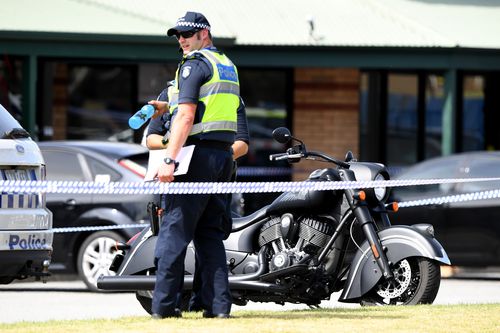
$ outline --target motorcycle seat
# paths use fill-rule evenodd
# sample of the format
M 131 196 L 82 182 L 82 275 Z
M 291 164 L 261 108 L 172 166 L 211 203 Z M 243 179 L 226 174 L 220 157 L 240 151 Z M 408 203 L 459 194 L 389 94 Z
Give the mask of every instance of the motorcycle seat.
M 266 206 L 247 216 L 235 218 L 233 218 L 232 229 L 231 233 L 232 232 L 236 232 L 246 228 L 246 227 L 262 220 L 262 218 L 266 216 L 267 212 L 267 208 L 270 206 Z

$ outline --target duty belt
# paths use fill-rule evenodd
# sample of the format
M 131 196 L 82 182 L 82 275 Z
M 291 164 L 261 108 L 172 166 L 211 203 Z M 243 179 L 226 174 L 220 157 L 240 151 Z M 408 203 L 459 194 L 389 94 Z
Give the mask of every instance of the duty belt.
M 188 138 L 186 141 L 185 146 L 194 145 L 197 147 L 206 148 L 218 149 L 230 152 L 232 144 L 227 142 L 208 140 L 202 140 L 194 138 Z

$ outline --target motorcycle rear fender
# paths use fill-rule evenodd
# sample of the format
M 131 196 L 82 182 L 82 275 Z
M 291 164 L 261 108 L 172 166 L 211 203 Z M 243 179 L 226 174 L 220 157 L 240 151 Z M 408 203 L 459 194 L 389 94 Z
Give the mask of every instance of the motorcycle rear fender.
M 147 230 L 149 231 L 141 233 L 138 239 L 133 242 L 131 247 L 126 254 L 122 264 L 117 273 L 117 275 L 132 275 L 154 267 L 154 251 L 156 244 L 157 236 L 151 236 L 151 230 Z
M 396 263 L 408 257 L 425 257 L 449 265 L 450 261 L 444 249 L 438 241 L 430 235 L 412 226 L 393 226 L 378 232 L 383 247 L 387 249 L 386 253 L 389 261 L 392 263 Z M 368 292 L 375 286 L 382 276 L 381 271 L 374 258 L 367 241 L 365 241 L 357 252 L 351 264 L 351 267 L 342 294 L 338 300 L 342 302 L 357 302 L 359 298 Z
M 127 251 L 122 263 L 118 269 L 117 276 L 142 274 L 147 270 L 154 268 L 154 254 L 156 245 L 157 237 L 153 235 L 151 229 L 147 227 L 131 245 L 131 248 Z M 254 244 L 254 235 L 267 219 L 262 220 L 248 226 L 239 231 L 232 232 L 227 240 L 224 241 L 224 244 L 228 258 L 236 258 L 240 263 L 241 257 L 253 252 Z M 194 272 L 195 255 L 194 246 L 190 243 L 187 249 L 185 261 L 185 271 L 190 273 Z

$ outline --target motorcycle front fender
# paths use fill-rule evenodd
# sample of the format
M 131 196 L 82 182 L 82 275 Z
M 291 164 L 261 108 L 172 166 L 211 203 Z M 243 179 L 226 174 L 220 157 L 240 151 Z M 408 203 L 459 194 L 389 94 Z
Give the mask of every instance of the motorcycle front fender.
M 387 249 L 386 253 L 388 260 L 392 263 L 396 263 L 408 257 L 424 257 L 449 265 L 450 261 L 443 247 L 434 237 L 418 228 L 411 226 L 393 226 L 378 232 L 383 248 Z M 341 296 L 338 301 L 345 302 L 357 302 L 359 298 L 372 289 L 382 277 L 382 273 L 375 259 L 367 241 L 365 241 L 357 252 L 351 264 L 350 270 Z

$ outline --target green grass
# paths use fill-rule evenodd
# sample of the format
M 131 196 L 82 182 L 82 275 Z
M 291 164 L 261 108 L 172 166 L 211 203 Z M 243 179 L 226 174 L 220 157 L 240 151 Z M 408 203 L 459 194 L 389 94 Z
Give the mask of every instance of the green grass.
M 285 332 L 303 332 L 312 333 L 335 332 L 423 332 L 427 333 L 440 332 L 500 332 L 500 304 L 478 304 L 474 305 L 427 305 L 396 307 L 331 308 L 325 309 L 286 311 L 235 311 L 232 318 L 227 320 L 215 319 L 203 319 L 200 313 L 185 313 L 183 318 L 177 319 L 152 320 L 147 316 L 102 320 L 88 320 L 54 321 L 32 323 L 26 322 L 11 324 L 0 324 L 0 332 L 49 332 L 53 333 L 104 332 L 156 332 L 195 332 L 199 333 L 208 332 L 249 333 L 266 332 L 272 333 Z

